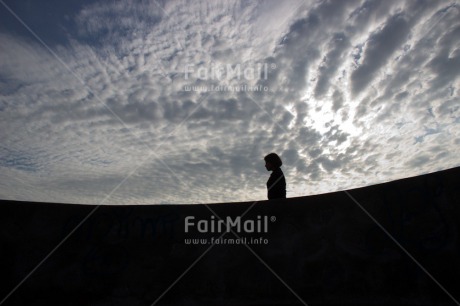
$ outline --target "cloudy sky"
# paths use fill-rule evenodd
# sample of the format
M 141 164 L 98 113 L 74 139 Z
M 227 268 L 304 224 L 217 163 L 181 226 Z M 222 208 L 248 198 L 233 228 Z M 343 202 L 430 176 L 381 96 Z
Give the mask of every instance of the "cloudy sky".
M 364 186 L 460 166 L 460 3 L 456 1 L 147 1 L 123 1 L 0 0 L 0 199 L 95 204 L 148 204 L 234 202 L 266 199 L 266 182 L 270 173 L 265 170 L 263 156 L 275 151 L 283 158 L 288 197 L 316 194 Z

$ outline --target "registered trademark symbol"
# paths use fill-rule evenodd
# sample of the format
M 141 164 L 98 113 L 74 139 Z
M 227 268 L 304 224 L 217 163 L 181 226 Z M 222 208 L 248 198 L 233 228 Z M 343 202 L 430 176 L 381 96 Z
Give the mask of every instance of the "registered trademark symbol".
M 270 67 L 272 70 L 276 69 L 276 64 L 272 63 L 270 66 Z
M 272 221 L 270 222 L 275 222 L 276 221 L 276 217 L 275 216 L 271 216 L 270 220 Z

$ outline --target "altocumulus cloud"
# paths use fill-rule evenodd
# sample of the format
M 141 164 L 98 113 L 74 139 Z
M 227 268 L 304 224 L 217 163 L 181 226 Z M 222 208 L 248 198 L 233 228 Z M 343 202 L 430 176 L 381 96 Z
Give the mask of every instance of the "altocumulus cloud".
M 263 166 L 263 155 L 276 151 L 283 157 L 289 197 L 327 192 L 372 184 L 458 166 L 460 162 L 460 101 L 458 96 L 460 65 L 460 7 L 457 1 L 267 1 L 257 2 L 235 1 L 116 1 L 112 2 L 80 1 L 63 6 L 50 1 L 41 6 L 6 0 L 0 8 L 2 21 L 0 25 L 0 196 L 4 199 L 100 204 L 139 204 L 232 202 L 264 199 L 267 174 Z

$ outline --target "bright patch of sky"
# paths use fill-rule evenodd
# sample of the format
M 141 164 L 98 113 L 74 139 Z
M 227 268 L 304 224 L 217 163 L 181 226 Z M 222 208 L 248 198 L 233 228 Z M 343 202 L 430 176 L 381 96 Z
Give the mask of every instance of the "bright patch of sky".
M 460 101 L 458 93 L 460 84 L 460 7 L 458 1 L 182 1 L 2 1 L 0 6 L 0 199 L 95 204 L 146 204 L 239 202 L 265 199 L 268 174 L 264 167 L 263 157 L 270 152 L 277 152 L 283 159 L 289 197 L 308 195 L 365 186 L 460 166 Z

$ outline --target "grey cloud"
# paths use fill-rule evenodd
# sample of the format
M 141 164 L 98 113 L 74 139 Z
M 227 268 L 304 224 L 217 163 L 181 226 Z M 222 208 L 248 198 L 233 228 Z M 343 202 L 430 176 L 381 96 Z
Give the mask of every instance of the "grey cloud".
M 332 142 L 336 141 L 336 144 L 339 145 L 345 141 L 346 141 L 349 135 L 348 134 L 341 131 L 339 125 L 332 125 L 328 131 L 322 135 L 323 138 L 326 143 Z
M 383 19 L 388 15 L 390 11 L 393 6 L 402 3 L 398 0 L 389 0 L 385 1 L 375 0 L 366 0 L 360 5 L 351 12 L 349 16 L 350 20 L 350 24 L 347 25 L 348 30 L 352 32 L 356 32 L 365 31 L 373 22 L 377 23 Z
M 395 15 L 389 19 L 383 28 L 379 31 L 371 36 L 366 43 L 366 48 L 364 54 L 364 58 L 363 63 L 351 74 L 351 86 L 352 92 L 355 96 L 364 89 L 373 79 L 377 70 L 383 65 L 385 64 L 393 52 L 402 44 L 409 33 L 410 29 L 410 25 L 402 15 Z
M 433 87 L 437 88 L 441 88 L 455 81 L 460 74 L 460 52 L 457 52 L 457 54 L 451 57 L 447 54 L 443 55 L 439 55 L 430 61 L 428 65 L 432 72 L 436 73 L 436 77 L 431 81 Z M 458 29 L 458 35 L 460 35 L 460 26 Z
M 407 92 L 405 95 L 406 100 L 420 101 L 420 96 L 412 97 L 412 91 L 418 89 L 422 84 L 419 79 L 420 73 L 427 74 L 425 66 L 429 62 L 434 49 L 444 50 L 451 43 L 439 43 L 439 37 L 446 35 L 442 24 L 446 23 L 446 27 L 455 28 L 451 23 L 456 23 L 453 16 L 446 18 L 446 12 L 453 11 L 449 6 L 442 7 L 443 3 L 439 2 L 428 1 L 419 3 L 408 3 L 407 13 L 412 33 L 409 37 L 408 43 L 403 46 L 399 55 L 395 57 L 394 71 L 393 74 L 380 81 L 379 87 L 384 89 L 384 93 L 380 96 L 373 99 L 372 106 L 393 99 L 400 99 L 403 92 Z M 438 54 L 441 60 L 432 68 L 442 70 L 443 54 Z M 432 86 L 432 90 L 439 90 L 443 87 Z M 447 81 L 448 78 L 438 78 L 437 81 Z M 418 37 L 420 40 L 411 41 L 411 37 Z M 417 33 L 421 36 L 414 36 L 413 32 Z
M 323 149 L 319 148 L 314 148 L 316 149 L 312 149 L 308 151 L 308 154 L 313 158 L 315 158 L 319 156 L 323 151 Z
M 370 102 L 370 98 L 366 97 L 360 101 L 356 109 L 356 112 L 354 118 L 353 118 L 355 126 L 356 125 L 360 125 L 360 124 L 359 120 L 365 115 L 368 113 L 368 110 Z
M 275 91 L 286 89 L 291 92 L 279 94 L 287 101 L 297 100 L 299 98 L 298 93 L 305 89 L 308 83 L 308 69 L 310 65 L 319 59 L 320 55 L 318 48 L 318 44 L 327 33 L 325 30 L 327 26 L 325 20 L 336 17 L 335 14 L 339 14 L 343 15 L 344 11 L 339 8 L 348 4 L 343 1 L 332 4 L 327 2 L 323 3 L 309 13 L 307 17 L 301 18 L 291 25 L 287 35 L 283 39 L 281 43 L 277 48 L 273 59 L 270 58 L 266 60 L 276 63 L 277 69 L 269 76 L 268 80 L 262 80 L 260 85 L 267 86 Z
M 302 143 L 311 144 L 318 144 L 318 143 L 321 138 L 322 137 L 320 133 L 312 129 L 310 129 L 306 127 L 302 127 L 299 131 L 298 136 L 300 138 L 298 138 Z
M 322 172 L 319 166 L 319 163 L 315 161 L 311 161 L 306 167 L 304 172 L 308 175 L 311 181 L 320 181 L 322 177 Z M 298 169 L 301 170 L 303 169 Z M 300 171 L 301 172 L 302 174 L 302 171 Z
M 445 101 L 436 109 L 436 113 L 441 117 L 451 117 L 458 118 L 460 115 L 459 111 L 460 109 L 460 104 L 458 98 L 452 98 L 454 99 L 449 99 Z
M 316 98 L 320 98 L 326 93 L 329 88 L 330 84 L 330 80 L 334 75 L 337 71 L 339 67 L 343 62 L 344 58 L 349 47 L 351 46 L 347 36 L 343 33 L 335 33 L 331 39 L 328 53 L 323 57 L 323 60 L 319 68 L 319 73 L 318 80 L 315 87 L 314 93 Z
M 412 167 L 417 168 L 421 167 L 430 161 L 430 157 L 429 157 L 425 155 L 421 155 L 414 158 L 407 163 L 408 165 L 408 166 Z
M 394 103 L 390 105 L 384 105 L 380 106 L 379 110 L 379 114 L 376 118 L 376 122 L 382 123 L 387 120 L 390 121 L 388 124 L 394 124 L 394 117 L 399 114 L 401 110 L 401 106 L 403 103 L 395 97 L 395 103 Z M 399 99 L 403 99 L 405 95 L 406 97 L 408 93 L 406 93 Z
M 295 111 L 297 115 L 295 126 L 301 126 L 302 122 L 303 122 L 304 118 L 306 118 L 308 114 L 308 104 L 307 104 L 304 102 L 296 102 L 294 108 L 295 106 Z
M 343 96 L 341 92 L 337 90 L 335 90 L 333 96 L 333 101 L 332 110 L 335 112 L 337 112 L 342 108 L 343 104 Z
M 340 168 L 341 164 L 340 160 L 336 159 L 336 160 L 329 159 L 329 158 L 325 156 L 321 156 L 316 159 L 315 162 L 319 163 L 326 171 L 330 173 L 335 170 L 339 168 Z
M 400 102 L 409 96 L 409 92 L 405 91 L 399 93 L 395 96 L 395 100 L 398 102 Z
M 283 152 L 282 155 L 284 159 L 284 163 L 287 164 L 293 164 L 297 163 L 299 158 L 298 151 L 294 149 L 288 149 Z

